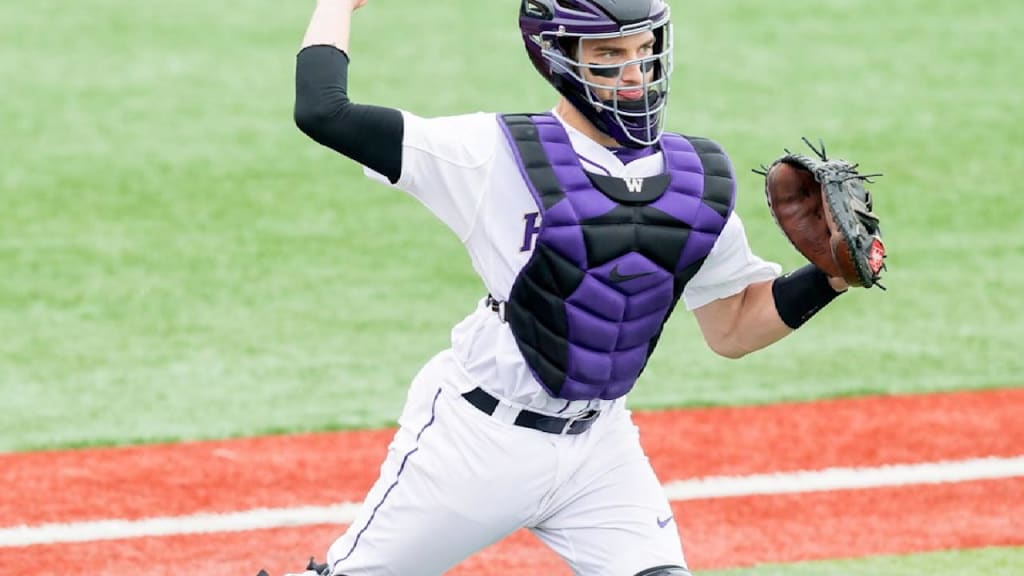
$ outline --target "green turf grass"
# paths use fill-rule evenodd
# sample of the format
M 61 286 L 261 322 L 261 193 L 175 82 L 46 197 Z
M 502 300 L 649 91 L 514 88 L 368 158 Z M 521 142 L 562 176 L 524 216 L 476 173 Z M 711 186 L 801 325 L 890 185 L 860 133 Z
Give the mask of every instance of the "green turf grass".
M 484 292 L 456 239 L 414 200 L 363 179 L 357 166 L 310 142 L 292 125 L 293 63 L 313 3 L 252 0 L 241 5 L 191 0 L 164 2 L 42 0 L 0 3 L 2 102 L 0 109 L 0 273 L 0 451 L 392 425 L 417 367 L 448 342 L 448 331 Z M 752 168 L 809 137 L 824 137 L 831 151 L 887 175 L 874 187 L 891 255 L 886 294 L 875 290 L 844 296 L 791 339 L 738 362 L 718 358 L 705 348 L 689 315 L 674 317 L 631 401 L 634 407 L 756 403 L 881 392 L 911 392 L 1022 385 L 1024 313 L 1020 297 L 1024 276 L 1024 196 L 1010 187 L 1024 167 L 1019 74 L 1024 51 L 1010 23 L 1024 20 L 1024 3 L 992 0 L 984 8 L 950 0 L 825 0 L 813 4 L 751 0 L 675 2 L 676 57 L 670 128 L 719 140 L 732 153 L 742 190 L 738 203 L 755 251 L 792 269 L 803 262 L 773 226 Z M 517 2 L 492 0 L 417 3 L 375 1 L 356 15 L 350 91 L 356 101 L 403 107 L 423 115 L 545 109 L 556 100 L 525 60 L 514 23 Z
M 959 576 L 969 574 L 973 576 L 1015 576 L 1024 573 L 1024 548 L 987 548 L 982 549 L 899 556 L 884 556 L 862 559 L 811 562 L 782 565 L 765 565 L 744 569 L 713 571 L 696 571 L 697 576 L 852 576 L 859 575 L 882 576 Z

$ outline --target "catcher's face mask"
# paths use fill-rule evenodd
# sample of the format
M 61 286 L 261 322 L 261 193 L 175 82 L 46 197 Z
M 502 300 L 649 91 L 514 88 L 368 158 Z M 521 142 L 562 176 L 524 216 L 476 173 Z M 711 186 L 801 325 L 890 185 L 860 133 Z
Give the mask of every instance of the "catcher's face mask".
M 665 120 L 672 64 L 672 32 L 668 5 L 658 0 L 524 0 L 520 16 L 520 26 L 528 52 L 537 70 L 599 129 L 623 145 L 637 147 L 652 145 L 660 138 Z
M 660 45 L 659 39 L 652 31 L 644 30 L 630 36 L 605 38 L 579 37 L 569 52 L 575 55 L 574 61 L 563 61 L 563 65 L 573 67 L 575 80 L 581 84 L 588 102 L 598 111 L 607 113 L 629 139 L 639 145 L 651 145 L 659 139 L 664 123 L 668 89 L 668 76 L 661 72 L 671 68 L 671 56 Z

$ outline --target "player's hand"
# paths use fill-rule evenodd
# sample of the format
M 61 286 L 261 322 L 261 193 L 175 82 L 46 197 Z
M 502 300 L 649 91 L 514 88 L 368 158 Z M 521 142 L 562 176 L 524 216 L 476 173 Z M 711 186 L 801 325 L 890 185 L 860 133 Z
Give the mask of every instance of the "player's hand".
M 830 276 L 828 280 L 832 288 L 837 292 L 844 292 L 851 286 L 843 278 L 839 277 Z

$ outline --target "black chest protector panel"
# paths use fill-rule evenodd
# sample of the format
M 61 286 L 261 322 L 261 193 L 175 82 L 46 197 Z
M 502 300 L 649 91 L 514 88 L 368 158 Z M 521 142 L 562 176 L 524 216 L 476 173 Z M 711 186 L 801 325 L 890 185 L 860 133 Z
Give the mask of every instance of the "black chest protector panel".
M 569 400 L 612 399 L 625 395 L 634 385 L 656 345 L 664 324 L 686 286 L 708 256 L 734 206 L 735 184 L 729 160 L 719 146 L 710 140 L 665 133 L 660 142 L 666 169 L 662 175 L 644 178 L 617 178 L 588 173 L 583 168 L 560 121 L 548 114 L 540 115 L 507 115 L 500 118 L 525 180 L 540 209 L 542 221 L 534 252 L 515 280 L 505 309 L 506 319 L 533 374 L 552 396 Z

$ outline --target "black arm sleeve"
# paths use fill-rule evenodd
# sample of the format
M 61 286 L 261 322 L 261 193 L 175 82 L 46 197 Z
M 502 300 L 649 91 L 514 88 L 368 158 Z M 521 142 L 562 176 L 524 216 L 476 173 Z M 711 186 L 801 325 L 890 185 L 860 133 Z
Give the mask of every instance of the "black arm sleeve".
M 295 123 L 303 132 L 317 142 L 336 151 L 385 176 L 394 184 L 401 176 L 403 126 L 402 113 L 392 108 L 354 104 L 348 99 L 347 88 L 348 56 L 336 47 L 325 45 L 313 45 L 305 48 L 298 53 L 296 67 L 296 96 L 294 112 Z

